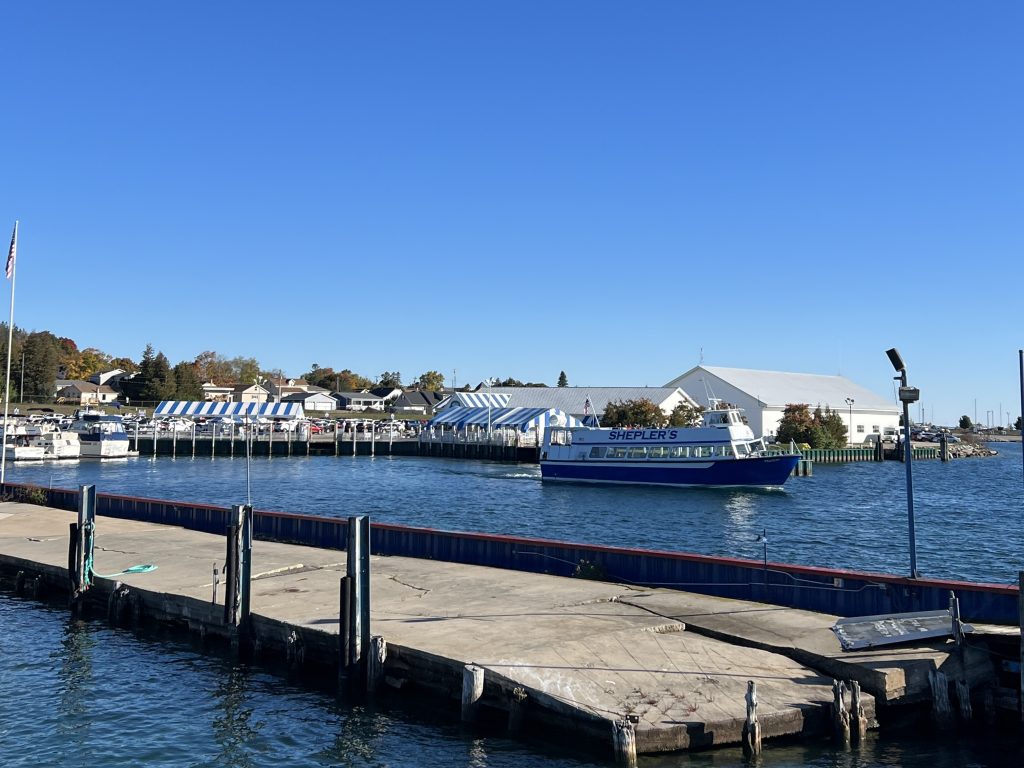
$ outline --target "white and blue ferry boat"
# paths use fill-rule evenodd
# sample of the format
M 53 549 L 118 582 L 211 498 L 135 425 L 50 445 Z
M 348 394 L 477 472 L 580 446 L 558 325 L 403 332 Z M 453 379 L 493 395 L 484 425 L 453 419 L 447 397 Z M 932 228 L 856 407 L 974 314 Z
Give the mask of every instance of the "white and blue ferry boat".
M 795 451 L 768 451 L 762 438 L 758 438 L 743 420 L 738 408 L 722 408 L 703 412 L 700 426 L 653 428 L 550 427 L 546 431 L 540 459 L 542 479 L 546 481 L 677 486 L 729 486 L 771 488 L 782 487 L 796 466 L 801 454 Z

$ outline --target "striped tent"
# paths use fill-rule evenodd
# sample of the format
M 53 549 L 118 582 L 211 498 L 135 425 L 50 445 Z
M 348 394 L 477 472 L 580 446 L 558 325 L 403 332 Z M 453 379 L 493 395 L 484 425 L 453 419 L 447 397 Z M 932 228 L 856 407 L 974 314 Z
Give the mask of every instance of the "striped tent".
M 429 422 L 428 426 L 449 426 L 459 430 L 469 426 L 487 427 L 488 423 L 493 428 L 512 428 L 526 432 L 537 426 L 542 430 L 549 425 L 566 426 L 581 426 L 581 422 L 557 409 L 535 408 L 506 408 L 456 407 L 452 406 L 442 411 Z
M 445 401 L 437 406 L 438 410 L 444 407 L 453 407 L 506 408 L 512 395 L 502 393 L 480 392 L 457 392 L 448 397 Z
M 254 403 L 199 401 L 164 401 L 159 404 L 154 412 L 154 416 L 213 417 L 238 417 L 242 416 L 293 419 L 304 418 L 304 411 L 301 403 Z

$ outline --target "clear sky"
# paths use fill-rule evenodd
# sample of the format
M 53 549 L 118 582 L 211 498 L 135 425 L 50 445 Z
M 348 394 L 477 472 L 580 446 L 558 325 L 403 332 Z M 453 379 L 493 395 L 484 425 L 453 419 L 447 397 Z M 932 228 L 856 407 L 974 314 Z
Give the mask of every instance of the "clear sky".
M 884 351 L 897 346 L 923 399 L 915 414 L 944 423 L 1020 409 L 1017 350 L 1024 345 L 1022 287 L 1024 275 L 1024 6 L 1017 2 L 460 2 L 246 2 L 8 2 L 3 9 L 0 211 L 10 227 L 20 219 L 15 323 L 138 360 L 149 342 L 174 364 L 208 350 L 297 376 L 316 364 L 368 375 L 398 369 L 406 381 L 434 369 L 461 386 L 493 375 L 554 384 L 562 369 L 572 385 L 661 385 L 697 364 L 838 374 L 891 398 L 893 372 Z

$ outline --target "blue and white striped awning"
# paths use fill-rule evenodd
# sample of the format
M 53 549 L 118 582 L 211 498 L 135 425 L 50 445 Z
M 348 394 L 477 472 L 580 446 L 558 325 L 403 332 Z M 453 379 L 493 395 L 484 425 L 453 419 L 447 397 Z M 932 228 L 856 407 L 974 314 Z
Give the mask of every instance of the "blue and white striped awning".
M 514 428 L 525 432 L 535 427 L 543 429 L 549 425 L 566 426 L 582 426 L 580 421 L 558 409 L 538 408 L 502 408 L 458 407 L 453 406 L 441 412 L 429 422 L 429 426 L 451 426 L 457 429 L 473 426 L 487 427 L 488 423 L 493 428 Z
M 449 399 L 448 405 L 452 407 L 461 406 L 465 407 L 500 408 L 506 408 L 511 397 L 509 394 L 485 392 L 458 392 L 453 394 Z
M 292 419 L 304 418 L 303 406 L 299 403 L 254 403 L 199 401 L 164 401 L 159 404 L 154 412 L 154 416 L 215 417 L 230 417 L 241 416 Z

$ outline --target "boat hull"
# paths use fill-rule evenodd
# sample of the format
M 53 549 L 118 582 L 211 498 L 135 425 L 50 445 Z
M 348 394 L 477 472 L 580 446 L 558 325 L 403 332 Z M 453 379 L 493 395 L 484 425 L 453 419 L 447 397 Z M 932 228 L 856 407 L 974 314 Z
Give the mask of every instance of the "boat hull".
M 80 435 L 80 457 L 85 458 L 126 458 L 129 453 L 129 441 L 126 437 L 122 438 L 105 436 L 97 437 L 93 435 Z
M 588 483 L 654 485 L 680 487 L 757 487 L 767 488 L 781 487 L 791 475 L 800 457 L 796 455 L 776 456 L 707 461 L 665 462 L 626 462 L 541 460 L 542 480 Z

